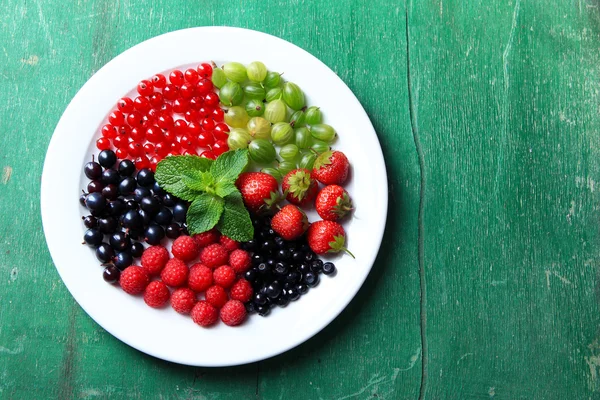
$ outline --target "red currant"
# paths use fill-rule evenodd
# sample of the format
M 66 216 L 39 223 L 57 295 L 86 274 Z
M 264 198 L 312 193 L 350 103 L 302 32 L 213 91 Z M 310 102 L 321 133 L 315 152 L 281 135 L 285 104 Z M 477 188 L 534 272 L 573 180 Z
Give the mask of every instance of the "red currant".
M 111 143 L 109 139 L 104 137 L 100 137 L 96 142 L 96 147 L 100 150 L 107 150 L 111 148 Z
M 121 126 L 125 122 L 125 118 L 122 112 L 117 110 L 114 110 L 109 114 L 108 119 L 111 124 L 115 126 Z
M 219 102 L 219 98 L 217 94 L 213 92 L 211 92 L 206 94 L 204 99 L 205 103 L 206 106 L 211 107 L 215 107 L 217 106 Z
M 229 135 L 228 134 L 229 130 L 227 126 L 227 130 L 219 129 L 214 128 L 216 129 L 213 132 L 214 136 L 216 140 L 221 140 L 225 141 L 227 140 Z M 225 125 L 223 124 L 219 124 L 217 127 L 221 127 L 219 125 Z
M 143 145 L 143 150 L 144 148 L 145 153 L 150 154 L 154 153 L 155 151 L 155 146 L 151 143 L 147 142 L 149 143 L 147 143 Z
M 155 108 L 159 108 L 163 103 L 164 102 L 164 98 L 162 94 L 158 92 L 154 92 L 149 98 L 149 101 L 151 105 Z
M 156 167 L 161 158 L 155 156 L 151 158 L 149 162 L 151 170 L 154 171 L 156 170 Z
M 142 123 L 142 116 L 139 112 L 134 111 L 127 115 L 127 123 L 133 128 L 141 127 Z
M 115 152 L 118 159 L 124 159 L 128 156 L 128 152 L 127 152 L 126 148 L 117 148 Z
M 184 83 L 184 76 L 182 72 L 179 70 L 173 70 L 169 75 L 169 79 L 170 83 L 171 83 L 178 86 Z
M 230 132 L 230 129 L 228 125 L 224 123 L 217 123 L 214 129 L 215 132 L 219 132 L 228 133 Z
M 158 143 L 162 141 L 164 136 L 162 131 L 159 127 L 155 126 L 150 126 L 146 131 L 146 137 L 148 141 L 154 143 Z
M 209 150 L 206 150 L 200 154 L 200 157 L 206 158 L 214 160 L 217 158 L 213 152 Z
M 137 158 L 134 163 L 137 170 L 143 169 L 144 168 L 148 168 L 150 167 L 150 163 L 147 157 L 146 156 L 142 156 L 138 158 Z
M 228 146 L 226 142 L 222 140 L 219 140 L 215 142 L 216 143 L 212 146 L 212 150 L 215 155 L 218 156 L 228 151 L 229 150 Z
M 125 113 L 129 113 L 134 110 L 133 109 L 133 101 L 131 98 L 127 97 L 122 97 L 117 103 L 117 107 L 121 112 Z
M 160 157 L 162 158 L 166 157 L 170 150 L 170 144 L 164 143 L 165 142 L 156 144 L 155 149 L 156 154 Z
M 129 137 L 128 137 L 124 135 L 118 135 L 113 141 L 114 146 L 117 148 L 127 148 L 129 141 Z
M 173 112 L 172 105 L 169 103 L 163 103 L 160 108 L 160 111 L 164 113 L 170 114 Z
M 200 118 L 199 114 L 197 111 L 193 110 L 189 110 L 185 112 L 184 117 L 186 121 L 191 122 L 197 122 Z
M 194 96 L 196 97 L 192 97 L 189 102 L 189 107 L 194 110 L 197 110 L 203 105 L 204 101 L 203 97 L 201 96 Z
M 151 105 L 149 101 L 146 97 L 142 96 L 139 96 L 135 98 L 134 102 L 134 106 L 137 111 L 143 112 L 147 112 L 151 107 Z
M 101 132 L 102 136 L 108 139 L 113 139 L 117 134 L 117 129 L 114 125 L 106 124 L 101 128 Z
M 197 154 L 196 150 L 194 149 L 187 149 L 185 150 L 184 150 L 182 154 L 185 155 L 192 155 L 196 156 Z
M 202 129 L 201 130 L 201 125 L 195 122 L 190 122 L 187 126 L 187 133 L 196 136 L 201 133 Z
M 214 109 L 211 116 L 217 122 L 223 122 L 224 118 L 224 111 L 220 108 L 218 107 Z
M 177 135 L 174 130 L 165 130 L 163 133 L 163 141 L 167 143 L 171 143 L 177 140 Z
M 205 131 L 211 131 L 215 129 L 215 121 L 209 118 L 206 118 L 202 120 L 202 126 Z
M 205 118 L 209 116 L 212 112 L 212 109 L 207 108 L 205 107 L 201 107 L 198 111 L 200 118 Z
M 170 153 L 172 153 L 179 154 L 180 152 L 181 147 L 179 143 L 176 141 L 175 141 L 171 143 L 170 148 Z
M 196 84 L 196 89 L 197 93 L 202 94 L 202 95 L 207 94 L 212 91 L 213 91 L 214 86 L 211 80 L 207 79 L 201 79 L 203 80 L 199 80 Z
M 152 94 L 154 90 L 154 88 L 152 82 L 148 80 L 141 80 L 137 86 L 137 91 L 140 95 L 144 96 L 148 96 Z
M 191 84 L 187 83 L 182 85 L 181 86 L 179 90 L 179 95 L 183 98 L 185 99 L 189 99 L 194 96 L 195 92 L 194 86 Z
M 176 119 L 173 124 L 173 128 L 176 134 L 180 135 L 187 131 L 189 128 L 188 122 L 183 119 Z
M 197 68 L 198 74 L 203 78 L 211 78 L 212 76 L 213 69 L 211 65 L 207 63 L 201 63 Z
M 161 114 L 160 116 L 159 114 L 157 121 L 157 125 L 161 128 L 165 129 L 169 129 L 174 126 L 174 122 L 172 116 L 168 114 Z
M 163 95 L 165 99 L 170 100 L 176 100 L 179 95 L 179 88 L 173 84 L 167 84 L 163 90 Z
M 183 134 L 180 139 L 180 144 L 182 148 L 187 150 L 192 149 L 196 147 L 196 143 L 192 135 Z
M 155 88 L 162 89 L 165 87 L 166 83 L 166 79 L 164 75 L 162 74 L 157 74 L 153 76 L 151 80 Z
M 143 155 L 144 151 L 142 145 L 138 142 L 130 142 L 127 147 L 128 153 L 133 157 L 137 157 Z
M 137 142 L 143 142 L 145 139 L 145 132 L 144 128 L 140 128 L 142 127 L 138 128 L 133 128 L 131 131 L 130 135 L 131 139 Z
M 206 148 L 213 145 L 215 140 L 211 132 L 203 132 L 198 135 L 196 139 L 198 146 L 205 148 Z
M 189 108 L 189 104 L 188 100 L 180 98 L 177 98 L 172 104 L 174 113 L 185 113 Z
M 153 108 L 149 110 L 148 111 L 146 115 L 147 115 L 148 119 L 152 120 L 156 120 L 159 116 L 159 111 L 156 109 Z
M 185 80 L 191 84 L 196 84 L 194 83 L 198 82 L 199 78 L 198 72 L 195 69 L 189 68 L 191 69 L 187 69 L 184 74 Z

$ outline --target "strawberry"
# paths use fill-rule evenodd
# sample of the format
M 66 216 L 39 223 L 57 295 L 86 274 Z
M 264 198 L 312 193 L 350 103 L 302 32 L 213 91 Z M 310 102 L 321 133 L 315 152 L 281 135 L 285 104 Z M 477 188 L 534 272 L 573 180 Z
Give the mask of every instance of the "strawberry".
M 316 199 L 315 206 L 317 212 L 322 219 L 333 221 L 343 218 L 352 208 L 352 202 L 346 190 L 344 190 L 340 185 L 328 185 L 319 192 Z
M 312 223 L 308 230 L 307 240 L 310 247 L 316 254 L 333 253 L 344 251 L 354 258 L 354 255 L 349 250 L 344 247 L 345 243 L 345 232 L 342 226 L 336 222 L 323 220 Z
M 276 202 L 279 198 L 278 183 L 276 179 L 270 175 L 262 172 L 249 172 L 240 174 L 236 182 L 237 187 L 241 193 L 244 203 L 248 209 L 254 212 L 257 212 L 266 205 L 269 206 Z
M 300 206 L 305 206 L 313 202 L 318 191 L 318 184 L 316 180 L 314 180 L 310 171 L 306 169 L 296 169 L 291 171 L 283 177 L 282 188 L 288 201 L 293 204 Z
M 341 185 L 345 182 L 348 176 L 349 168 L 349 162 L 345 154 L 339 151 L 326 151 L 316 158 L 313 168 L 313 176 L 320 182 L 326 185 L 333 184 Z
M 284 240 L 294 240 L 300 237 L 308 229 L 309 223 L 306 214 L 296 206 L 291 204 L 285 206 L 274 215 L 271 222 L 271 228 L 281 236 Z

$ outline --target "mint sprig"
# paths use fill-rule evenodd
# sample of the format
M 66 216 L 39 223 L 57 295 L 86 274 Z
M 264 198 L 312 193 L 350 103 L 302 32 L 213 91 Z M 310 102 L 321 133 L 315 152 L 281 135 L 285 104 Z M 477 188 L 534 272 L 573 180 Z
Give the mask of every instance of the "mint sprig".
M 224 153 L 214 161 L 208 159 L 190 155 L 182 156 L 169 156 L 158 163 L 155 175 L 156 180 L 163 189 L 172 195 L 191 202 L 187 213 L 186 220 L 190 234 L 198 234 L 209 230 L 215 227 L 223 234 L 237 241 L 247 241 L 253 238 L 254 231 L 249 214 L 243 203 L 241 194 L 235 186 L 235 182 L 240 173 L 244 171 L 249 161 L 248 151 L 244 149 Z

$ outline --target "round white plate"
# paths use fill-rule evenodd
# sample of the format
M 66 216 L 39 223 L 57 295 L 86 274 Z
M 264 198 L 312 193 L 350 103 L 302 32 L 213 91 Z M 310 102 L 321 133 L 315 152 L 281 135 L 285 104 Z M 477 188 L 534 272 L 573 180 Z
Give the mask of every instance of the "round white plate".
M 386 171 L 380 145 L 369 118 L 355 96 L 337 75 L 318 59 L 296 46 L 276 37 L 250 30 L 226 27 L 202 27 L 177 31 L 150 39 L 122 53 L 97 72 L 77 93 L 59 121 L 48 148 L 42 177 L 41 207 L 44 232 L 52 258 L 63 281 L 75 299 L 94 320 L 114 336 L 138 350 L 165 360 L 195 366 L 230 366 L 258 361 L 281 353 L 302 343 L 324 328 L 342 311 L 355 295 L 368 275 L 379 249 L 386 221 L 388 196 Z M 81 167 L 97 152 L 94 145 L 100 127 L 120 97 L 133 92 L 138 82 L 156 73 L 212 60 L 220 65 L 227 61 L 249 62 L 261 59 L 270 70 L 282 72 L 285 79 L 296 83 L 306 92 L 307 104 L 321 106 L 325 121 L 335 127 L 340 137 L 333 147 L 347 154 L 352 166 L 351 180 L 346 187 L 354 201 L 356 210 L 352 218 L 344 223 L 348 238 L 348 246 L 357 259 L 345 255 L 332 258 L 339 270 L 334 278 L 323 276 L 319 286 L 285 308 L 276 308 L 265 318 L 254 315 L 240 327 L 230 328 L 221 323 L 210 329 L 199 328 L 190 318 L 179 315 L 169 307 L 159 311 L 146 306 L 142 298 L 129 296 L 116 286 L 105 283 L 102 278 L 102 268 L 89 247 L 81 245 L 84 228 L 80 217 L 84 211 L 78 202 L 79 195 L 87 183 Z M 309 215 L 311 222 L 316 220 L 315 213 Z

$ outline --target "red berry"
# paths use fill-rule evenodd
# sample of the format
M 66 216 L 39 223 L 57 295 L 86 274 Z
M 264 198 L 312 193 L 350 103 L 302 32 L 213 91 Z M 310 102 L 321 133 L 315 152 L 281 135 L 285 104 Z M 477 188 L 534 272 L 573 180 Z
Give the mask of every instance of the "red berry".
M 180 137 L 180 143 L 182 148 L 186 150 L 192 150 L 196 148 L 197 144 L 194 137 L 191 135 L 185 134 Z
M 249 172 L 240 174 L 235 184 L 242 194 L 243 200 L 247 208 L 254 212 L 258 212 L 266 204 L 265 200 L 269 200 L 278 197 L 279 193 L 279 186 L 277 180 L 270 175 L 262 172 Z
M 125 118 L 122 112 L 117 110 L 115 110 L 110 113 L 108 117 L 108 121 L 114 126 L 120 126 L 124 124 L 125 122 Z
M 130 134 L 131 139 L 137 142 L 141 143 L 145 141 L 145 130 L 142 128 L 132 128 Z
M 309 226 L 309 223 L 306 214 L 296 206 L 291 204 L 288 204 L 279 210 L 273 217 L 271 223 L 271 228 L 281 236 L 284 240 L 293 240 L 297 239 L 305 233 Z
M 124 135 L 118 135 L 118 136 L 114 138 L 113 143 L 115 147 L 121 149 L 125 149 L 127 148 L 130 141 L 128 136 Z
M 212 91 L 214 87 L 212 81 L 208 79 L 200 79 L 196 84 L 196 90 L 198 94 L 204 95 Z
M 142 267 L 146 270 L 149 275 L 158 275 L 162 271 L 166 264 L 169 260 L 169 254 L 166 248 L 162 246 L 151 246 L 144 250 L 141 259 L 141 263 Z
M 167 84 L 163 90 L 163 95 L 165 99 L 172 101 L 178 98 L 179 94 L 179 88 L 173 84 Z
M 206 148 L 213 145 L 214 143 L 214 138 L 211 132 L 203 132 L 197 135 L 197 142 L 200 147 Z
M 153 143 L 158 143 L 162 141 L 164 136 L 162 130 L 157 126 L 152 126 L 148 128 L 147 129 L 145 135 L 147 140 Z
M 228 301 L 228 297 L 227 293 L 223 287 L 215 285 L 208 288 L 205 293 L 205 297 L 206 301 L 215 307 L 219 309 Z
M 173 127 L 174 123 L 173 119 L 171 115 L 165 114 L 163 113 L 158 116 L 157 120 L 157 124 L 160 128 L 165 129 L 169 129 Z
M 100 138 L 96 141 L 96 147 L 100 150 L 107 150 L 111 148 L 111 144 L 109 139 L 104 137 Z
M 149 101 L 152 106 L 158 109 L 161 107 L 164 101 L 164 98 L 162 94 L 158 92 L 154 92 L 149 98 Z
M 189 101 L 189 105 L 190 109 L 197 110 L 199 110 L 202 106 L 204 104 L 204 100 L 202 96 L 193 96 Z
M 198 111 L 193 110 L 189 109 L 184 113 L 184 117 L 186 121 L 191 122 L 198 122 L 200 117 Z
M 153 76 L 151 80 L 154 87 L 159 89 L 163 89 L 165 87 L 166 83 L 166 79 L 164 75 L 160 74 L 157 74 Z
M 182 71 L 178 70 L 173 70 L 169 75 L 169 79 L 170 83 L 171 83 L 178 86 L 184 83 L 184 75 Z
M 282 191 L 287 192 L 286 199 L 291 203 L 300 206 L 307 206 L 313 202 L 318 192 L 318 182 L 312 177 L 311 172 L 306 169 L 296 169 L 291 171 L 283 178 L 282 185 Z
M 120 135 L 128 135 L 130 134 L 132 130 L 129 126 L 125 125 L 123 125 L 117 128 L 117 134 Z
M 130 156 L 134 157 L 138 157 L 144 154 L 144 151 L 142 145 L 138 142 L 130 142 L 127 147 L 128 152 Z
M 152 82 L 148 80 L 141 80 L 137 86 L 137 91 L 140 95 L 144 96 L 148 96 L 152 94 L 154 90 L 154 88 Z
M 320 182 L 326 185 L 334 184 L 341 185 L 346 181 L 349 173 L 349 162 L 345 154 L 339 151 L 326 151 L 316 158 L 313 168 L 313 176 Z
M 246 319 L 247 313 L 244 304 L 238 300 L 230 300 L 221 308 L 220 313 L 220 318 L 226 325 L 231 326 L 236 326 L 241 324 Z
M 160 111 L 163 113 L 170 114 L 173 112 L 172 107 L 173 106 L 169 103 L 163 103 L 160 107 Z
M 213 280 L 215 284 L 220 286 L 224 288 L 229 288 L 235 282 L 236 274 L 233 268 L 227 265 L 222 265 L 214 270 L 213 275 Z
M 110 124 L 106 124 L 101 128 L 101 132 L 102 136 L 108 139 L 112 139 L 117 136 L 117 132 L 118 132 L 116 127 Z
M 179 113 L 184 113 L 190 109 L 189 102 L 188 100 L 182 98 L 178 98 L 172 103 L 173 109 L 174 112 Z
M 203 151 L 200 155 L 200 157 L 206 158 L 214 160 L 216 160 L 217 156 L 211 151 L 209 150 L 205 150 L 207 151 Z
M 206 106 L 209 107 L 216 107 L 219 103 L 219 98 L 217 94 L 213 92 L 210 92 L 205 95 L 204 101 Z
M 164 268 L 161 272 L 161 278 L 163 282 L 169 286 L 173 287 L 177 287 L 181 286 L 185 284 L 188 278 L 189 270 L 185 263 L 179 259 L 174 258 L 169 260 L 166 264 Z
M 156 154 L 161 158 L 165 158 L 170 150 L 170 145 L 168 145 L 164 143 L 158 143 L 157 145 L 156 143 L 155 150 Z
M 211 114 L 211 116 L 215 121 L 220 123 L 223 122 L 224 118 L 224 111 L 220 108 L 216 107 Z
M 213 69 L 211 65 L 207 63 L 202 63 L 197 67 L 197 71 L 200 77 L 205 78 L 211 78 L 212 76 Z
M 121 272 L 119 283 L 122 289 L 127 293 L 132 295 L 139 294 L 143 293 L 145 289 L 149 282 L 149 278 L 147 273 L 142 267 L 138 266 L 130 266 Z
M 213 274 L 211 269 L 199 263 L 192 265 L 189 271 L 188 282 L 188 287 L 196 292 L 203 292 L 209 288 L 213 283 Z
M 140 128 L 142 125 L 142 115 L 139 113 L 135 111 L 132 112 L 127 115 L 127 123 L 133 128 Z
M 143 156 L 136 158 L 134 162 L 136 169 L 138 170 L 151 167 L 150 166 L 150 163 L 148 158 L 146 156 Z
M 250 301 L 253 295 L 253 289 L 251 283 L 244 279 L 240 279 L 234 283 L 230 290 L 230 298 L 233 300 L 238 300 L 244 303 Z
M 333 253 L 344 251 L 354 257 L 345 247 L 345 240 L 346 236 L 343 228 L 339 223 L 331 221 L 318 221 L 313 223 L 312 223 L 307 232 L 307 240 L 310 247 L 316 254 Z
M 127 150 L 124 148 L 118 148 L 115 152 L 118 159 L 125 159 L 128 155 Z
M 133 111 L 133 101 L 131 98 L 127 97 L 122 97 L 117 103 L 117 107 L 121 112 L 125 113 L 129 113 Z
M 202 128 L 206 131 L 211 131 L 215 129 L 215 121 L 209 118 L 206 118 L 202 120 Z
M 148 154 L 153 154 L 155 151 L 155 146 L 151 143 L 147 142 L 149 143 L 144 144 L 143 147 L 145 153 Z
M 183 119 L 176 119 L 173 124 L 173 128 L 174 132 L 178 135 L 180 135 L 184 133 L 189 132 L 189 126 L 188 122 Z
M 198 72 L 194 69 L 190 68 L 185 71 L 184 76 L 186 81 L 192 84 L 195 84 L 197 81 L 198 83 L 199 77 Z
M 229 254 L 225 248 L 225 247 L 220 244 L 210 244 L 203 249 L 200 254 L 200 259 L 203 264 L 211 268 L 215 268 L 219 266 L 224 265 L 228 262 Z
M 218 321 L 218 310 L 214 306 L 209 303 L 205 301 L 198 301 L 191 311 L 191 317 L 194 322 L 199 325 L 203 327 L 207 327 L 214 324 Z
M 212 110 L 212 109 L 206 107 L 208 106 L 203 106 L 205 107 L 202 107 L 197 110 L 198 112 L 199 118 L 206 118 L 211 114 Z
M 250 268 L 251 264 L 251 258 L 248 252 L 240 249 L 235 249 L 237 250 L 233 250 L 229 256 L 229 265 L 233 268 L 236 273 L 240 274 L 246 272 Z
M 316 210 L 322 219 L 334 221 L 344 217 L 348 212 L 352 210 L 352 202 L 346 190 L 344 190 L 341 186 L 335 185 L 328 185 L 318 193 L 315 203 Z
M 195 94 L 195 89 L 194 85 L 190 83 L 186 83 L 186 84 L 181 85 L 179 89 L 179 96 L 185 99 L 189 99 L 192 98 Z
M 134 99 L 134 108 L 138 111 L 144 113 L 151 109 L 151 105 L 149 101 L 146 97 L 142 96 L 139 96 Z
M 195 137 L 196 139 L 202 132 L 201 125 L 195 122 L 189 122 L 191 123 L 187 124 L 187 133 Z
M 222 154 L 228 151 L 229 149 L 228 145 L 227 145 L 226 141 L 222 140 L 217 140 L 212 147 L 213 152 L 217 157 Z
M 153 156 L 155 157 L 151 157 L 149 162 L 150 164 L 150 169 L 154 172 L 156 171 L 156 167 L 158 163 L 159 163 L 161 159 L 157 158 L 159 157 Z
M 171 251 L 175 257 L 184 261 L 190 261 L 197 257 L 199 253 L 199 250 L 195 240 L 189 236 L 179 236 L 173 243 Z
M 147 305 L 154 308 L 160 308 L 166 304 L 170 296 L 170 291 L 164 283 L 160 281 L 154 281 L 149 283 L 145 290 L 144 295 L 144 300 Z
M 215 243 L 220 240 L 219 239 L 220 234 L 216 229 L 212 229 L 212 230 L 201 233 L 193 236 L 193 238 L 196 242 L 199 248 L 203 248 L 211 244 Z
M 177 312 L 181 314 L 189 314 L 193 308 L 197 301 L 196 295 L 191 289 L 187 288 L 181 288 L 174 291 L 171 296 L 171 304 L 173 309 Z
M 163 133 L 163 141 L 166 143 L 171 143 L 175 142 L 177 138 L 177 134 L 175 133 L 174 129 L 170 129 L 168 130 L 164 130 Z
M 239 242 L 236 241 L 226 236 L 222 235 L 220 238 L 220 243 L 226 248 L 228 252 L 232 252 L 234 250 L 239 248 Z

